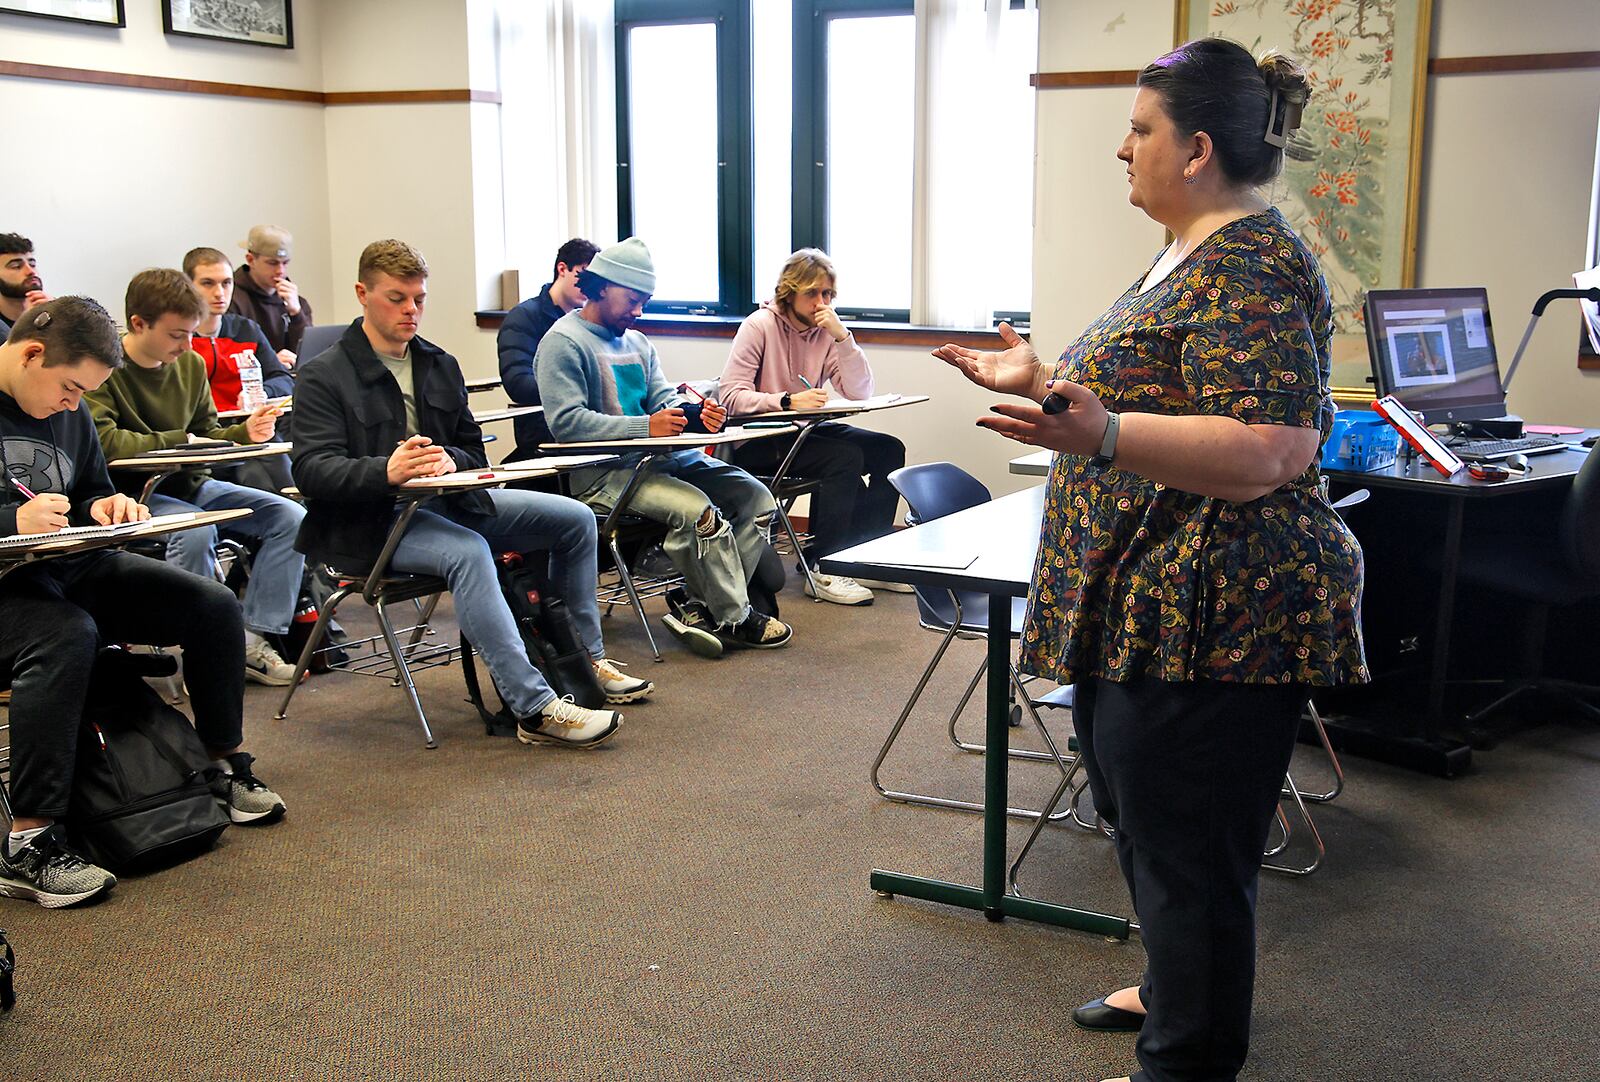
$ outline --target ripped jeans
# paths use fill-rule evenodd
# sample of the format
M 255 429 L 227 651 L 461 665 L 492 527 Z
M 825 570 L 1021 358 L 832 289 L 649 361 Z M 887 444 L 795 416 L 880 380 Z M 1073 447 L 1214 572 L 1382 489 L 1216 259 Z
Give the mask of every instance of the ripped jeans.
M 669 527 L 662 548 L 684 579 L 690 597 L 704 602 L 719 625 L 732 625 L 744 619 L 750 611 L 747 587 L 762 552 L 766 523 L 776 508 L 768 488 L 744 470 L 710 457 L 698 450 L 687 450 L 656 460 L 628 502 L 628 512 Z M 609 470 L 580 499 L 603 512 L 615 506 L 632 475 L 632 469 Z

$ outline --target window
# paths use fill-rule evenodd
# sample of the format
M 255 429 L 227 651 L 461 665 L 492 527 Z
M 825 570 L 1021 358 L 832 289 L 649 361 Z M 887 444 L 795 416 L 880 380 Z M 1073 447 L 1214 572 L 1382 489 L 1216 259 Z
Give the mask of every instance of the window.
M 619 227 L 651 244 L 661 285 L 650 310 L 739 316 L 769 296 L 781 262 L 795 247 L 824 247 L 840 268 L 840 312 L 853 319 L 934 322 L 942 312 L 932 275 L 960 280 L 938 283 L 947 297 L 979 273 L 986 294 L 965 321 L 1024 314 L 1031 304 L 1033 92 L 1026 79 L 1036 60 L 1036 11 L 1013 12 L 1020 0 L 988 0 L 1008 7 L 1004 20 L 965 5 L 936 40 L 983 40 L 982 70 L 996 73 L 985 106 L 957 110 L 940 103 L 966 94 L 969 68 L 950 74 L 952 46 L 930 47 L 908 0 L 616 0 Z M 942 139 L 945 146 L 972 147 L 970 160 L 995 178 L 973 210 L 984 215 L 980 231 L 969 220 L 951 229 L 949 184 L 941 202 L 927 200 L 929 170 L 967 171 L 958 154 L 929 155 L 927 147 Z M 926 87 L 935 76 L 963 86 L 942 99 Z M 932 247 L 927 237 L 940 229 L 963 236 Z M 1003 145 L 1017 161 L 997 164 Z M 991 32 L 970 34 L 974 17 Z M 981 253 L 971 237 L 982 232 Z

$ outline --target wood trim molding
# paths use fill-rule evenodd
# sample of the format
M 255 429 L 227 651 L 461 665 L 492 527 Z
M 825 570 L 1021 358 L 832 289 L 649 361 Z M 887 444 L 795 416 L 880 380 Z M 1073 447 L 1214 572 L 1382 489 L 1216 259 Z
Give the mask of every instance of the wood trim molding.
M 1600 68 L 1600 51 L 1589 51 L 1448 58 L 1433 58 L 1428 62 L 1429 75 L 1509 73 L 1594 68 Z
M 1509 73 L 1600 68 L 1600 51 L 1587 51 L 1446 58 L 1431 58 L 1427 66 L 1428 75 Z M 1048 89 L 1129 86 L 1135 85 L 1138 72 L 1134 70 L 1103 70 L 1099 71 L 1068 71 L 1035 73 L 1030 76 L 1030 84 L 1040 90 Z
M 474 102 L 501 104 L 499 91 L 456 89 L 339 92 L 326 93 L 318 91 L 140 75 L 0 60 L 0 76 L 41 79 L 74 83 L 182 93 L 227 96 L 322 105 L 447 103 Z
M 1054 72 L 1037 73 L 1030 75 L 1030 84 L 1037 89 L 1132 86 L 1136 84 L 1138 70 L 1119 70 Z

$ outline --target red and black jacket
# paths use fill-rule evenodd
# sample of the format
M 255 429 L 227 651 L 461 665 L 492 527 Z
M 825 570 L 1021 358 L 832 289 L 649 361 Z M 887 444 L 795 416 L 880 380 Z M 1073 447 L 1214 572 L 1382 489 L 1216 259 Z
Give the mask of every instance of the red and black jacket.
M 196 332 L 191 347 L 201 356 L 216 409 L 220 411 L 238 409 L 241 390 L 239 358 L 252 350 L 261 368 L 264 390 L 269 398 L 293 394 L 293 375 L 286 369 L 268 342 L 259 325 L 247 317 L 225 312 L 215 337 Z

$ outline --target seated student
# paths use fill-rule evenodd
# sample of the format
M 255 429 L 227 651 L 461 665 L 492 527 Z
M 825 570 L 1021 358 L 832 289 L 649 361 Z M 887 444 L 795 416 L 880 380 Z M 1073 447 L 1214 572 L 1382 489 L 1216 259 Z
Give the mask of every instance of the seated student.
M 12 326 L 28 308 L 48 300 L 37 271 L 37 262 L 31 240 L 16 233 L 0 233 L 0 341 L 4 341 Z
M 685 408 L 663 376 L 653 344 L 633 327 L 656 285 L 650 252 L 639 238 L 630 238 L 597 254 L 577 279 L 587 302 L 558 320 L 545 335 L 536 355 L 535 373 L 548 424 L 559 442 L 575 442 L 669 436 L 685 431 L 720 431 L 725 410 L 711 402 Z M 783 647 L 791 638 L 791 627 L 751 607 L 747 588 L 765 545 L 761 522 L 776 510 L 769 490 L 745 471 L 716 460 L 697 449 L 685 449 L 664 457 L 633 493 L 628 511 L 670 527 L 662 548 L 685 580 L 687 603 L 676 603 L 664 622 L 697 655 L 719 657 L 725 644 L 759 648 Z M 573 491 L 593 506 L 608 509 L 616 504 L 633 473 L 636 456 L 619 467 L 574 472 Z
M 336 345 L 305 364 L 298 376 L 293 473 L 308 502 L 300 548 L 316 558 L 353 571 L 372 566 L 397 515 L 394 487 L 408 480 L 486 466 L 481 429 L 470 414 L 464 381 L 456 358 L 417 334 L 426 297 L 427 265 L 419 251 L 396 239 L 369 243 L 360 256 L 355 292 L 364 314 L 350 325 Z M 586 709 L 556 695 L 530 660 L 499 585 L 493 553 L 549 549 L 552 588 L 566 601 L 611 704 L 643 699 L 654 684 L 626 676 L 605 656 L 596 597 L 597 533 L 593 514 L 576 501 L 553 494 L 500 489 L 476 490 L 435 499 L 418 509 L 391 557 L 394 570 L 440 576 L 448 582 L 460 628 L 483 656 L 507 705 L 517 716 L 519 741 L 591 747 L 611 737 L 623 720 L 617 711 Z
M 182 647 L 196 730 L 221 771 L 217 796 L 235 823 L 267 824 L 284 816 L 284 801 L 252 774 L 253 757 L 243 751 L 243 631 L 238 603 L 224 586 L 139 555 L 104 549 L 20 567 L 0 580 L 0 666 L 11 673 L 10 735 L 12 824 L 0 850 L 0 895 L 34 900 L 49 909 L 73 905 L 102 895 L 117 881 L 73 852 L 57 822 L 67 813 L 90 669 L 101 641 Z M 0 485 L 0 536 L 50 534 L 68 525 L 107 524 L 148 518 L 149 510 L 112 488 L 92 421 L 79 401 L 124 362 L 115 327 L 105 310 L 87 298 L 69 296 L 42 303 L 23 314 L 0 350 L 0 451 L 6 482 Z
M 221 250 L 197 246 L 185 255 L 182 269 L 201 295 L 207 308 L 195 332 L 192 348 L 200 355 L 217 411 L 239 410 L 244 379 L 252 375 L 259 380 L 264 398 L 276 398 L 293 394 L 293 375 L 284 367 L 259 325 L 250 319 L 229 310 L 235 287 L 233 267 Z
M 823 384 L 831 384 L 841 397 L 860 400 L 873 396 L 874 381 L 864 353 L 833 310 L 837 281 L 832 261 L 820 249 L 808 248 L 794 252 L 784 263 L 773 297 L 743 321 L 735 337 L 720 382 L 721 401 L 733 415 L 820 408 L 830 399 Z M 804 558 L 815 567 L 816 558 L 890 532 L 899 498 L 887 475 L 905 465 L 905 446 L 894 436 L 826 420 L 813 427 L 786 475 L 821 482 L 811 501 L 810 529 L 813 539 Z M 757 474 L 773 474 L 795 442 L 793 436 L 749 442 L 734 450 L 732 462 Z M 870 590 L 851 578 L 813 573 L 819 598 L 839 604 L 869 604 L 873 599 Z M 873 582 L 874 587 L 909 590 L 897 584 Z
M 177 269 L 150 269 L 133 276 L 126 294 L 127 332 L 121 340 L 127 362 L 86 397 L 108 460 L 186 444 L 193 438 L 248 443 L 268 442 L 274 434 L 276 409 L 263 405 L 238 424 L 220 428 L 200 357 L 190 347 L 191 335 L 206 309 L 191 282 Z M 212 478 L 208 470 L 188 468 L 163 481 L 148 502 L 156 514 L 246 508 L 253 514 L 229 524 L 227 530 L 261 541 L 252 566 L 243 611 L 246 630 L 245 673 L 250 680 L 273 686 L 288 686 L 294 673 L 263 636 L 286 634 L 293 618 L 305 559 L 294 548 L 294 538 L 304 513 L 297 504 L 275 493 Z M 207 578 L 216 576 L 215 528 L 176 532 L 167 543 L 168 561 L 185 570 Z M 116 478 L 120 490 L 138 492 L 146 476 L 132 473 Z
M 245 272 L 236 279 L 236 288 L 229 310 L 250 319 L 260 326 L 284 366 L 293 368 L 306 329 L 313 325 L 314 319 L 310 302 L 300 295 L 297 286 L 288 276 L 293 238 L 286 230 L 274 225 L 255 225 L 241 245 L 246 251 Z
M 596 244 L 581 238 L 573 238 L 561 246 L 556 254 L 552 279 L 537 296 L 523 301 L 508 312 L 498 332 L 497 343 L 502 384 L 511 401 L 518 405 L 540 405 L 540 400 L 534 370 L 534 360 L 539 344 L 550 327 L 565 314 L 581 306 L 586 299 L 577 285 L 577 277 L 599 250 Z M 533 414 L 514 418 L 514 430 L 517 447 L 513 458 L 525 459 L 539 455 L 539 443 L 553 442 L 542 415 Z

